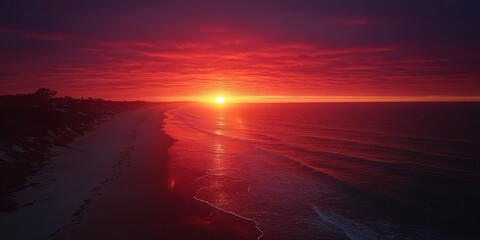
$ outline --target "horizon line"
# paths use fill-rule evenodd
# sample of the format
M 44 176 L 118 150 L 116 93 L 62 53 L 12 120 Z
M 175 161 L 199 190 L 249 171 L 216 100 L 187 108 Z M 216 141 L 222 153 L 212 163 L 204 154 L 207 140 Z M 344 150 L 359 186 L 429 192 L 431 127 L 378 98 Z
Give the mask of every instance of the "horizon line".
M 358 102 L 396 102 L 400 103 L 405 102 L 480 102 L 480 96 L 451 96 L 439 95 L 417 96 L 234 96 L 222 95 L 224 98 L 226 103 L 308 103 L 351 102 L 349 103 Z M 215 97 L 221 95 L 211 95 L 210 96 L 188 97 L 184 97 L 172 98 L 166 101 L 157 101 L 160 102 L 186 102 L 209 103 L 215 103 Z
M 225 104 L 234 103 L 344 103 L 359 103 L 363 102 L 368 103 L 395 103 L 418 102 L 480 102 L 480 96 L 470 95 L 463 96 L 455 95 L 411 95 L 383 96 L 350 96 L 332 95 L 328 96 L 310 95 L 245 95 L 241 96 L 237 95 L 226 94 L 207 94 L 194 96 L 156 97 L 139 98 L 131 97 L 122 98 L 122 97 L 113 98 L 96 96 L 82 96 L 74 95 L 73 98 L 98 98 L 110 101 L 136 101 L 166 103 L 190 102 L 195 103 L 215 103 L 216 97 L 221 96 L 225 99 Z M 30 93 L 19 93 L 15 94 L 1 94 L 1 96 L 7 96 L 28 94 Z M 71 95 L 65 94 L 60 94 L 56 97 L 66 97 Z

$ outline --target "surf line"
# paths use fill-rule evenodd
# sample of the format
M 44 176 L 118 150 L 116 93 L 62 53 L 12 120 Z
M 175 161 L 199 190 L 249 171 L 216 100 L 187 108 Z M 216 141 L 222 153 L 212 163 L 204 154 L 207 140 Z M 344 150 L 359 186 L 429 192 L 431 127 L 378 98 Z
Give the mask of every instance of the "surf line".
M 205 200 L 198 198 L 197 196 L 198 192 L 203 188 L 199 188 L 196 192 L 196 193 L 193 197 L 193 199 L 198 200 L 196 201 L 202 202 L 216 209 L 226 213 L 229 214 L 230 214 L 242 219 L 253 222 L 255 224 L 255 228 L 262 234 L 256 239 L 259 240 L 264 236 L 264 232 L 259 228 L 258 223 L 253 219 L 248 218 L 237 214 L 233 212 L 226 210 L 214 205 L 211 203 Z

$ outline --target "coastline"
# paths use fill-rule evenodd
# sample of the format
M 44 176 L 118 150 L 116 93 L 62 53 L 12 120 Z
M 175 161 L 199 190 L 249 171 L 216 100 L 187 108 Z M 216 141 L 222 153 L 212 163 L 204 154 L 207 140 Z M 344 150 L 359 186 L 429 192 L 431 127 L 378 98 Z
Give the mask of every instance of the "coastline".
M 75 140 L 70 148 L 60 149 L 57 156 L 52 159 L 53 164 L 50 170 L 43 171 L 33 177 L 38 184 L 34 187 L 28 187 L 15 194 L 24 204 L 18 211 L 0 214 L 0 237 L 23 239 L 202 239 L 257 239 L 259 234 L 253 222 L 219 210 L 193 198 L 197 187 L 194 180 L 205 173 L 186 170 L 181 173 L 184 177 L 176 181 L 173 187 L 168 176 L 169 147 L 173 145 L 175 140 L 162 131 L 165 111 L 179 105 L 162 103 L 119 114 L 115 119 L 101 124 L 95 130 Z
M 139 164 L 134 163 L 124 171 L 120 177 L 114 181 L 102 192 L 102 196 L 89 204 L 88 210 L 82 213 L 82 222 L 68 227 L 55 235 L 52 239 L 174 239 L 257 239 L 258 235 L 252 221 L 239 218 L 228 213 L 219 211 L 212 206 L 196 200 L 194 197 L 197 187 L 194 180 L 204 173 L 190 171 L 186 169 L 176 173 L 182 175 L 173 184 L 169 176 L 168 164 L 171 158 L 168 151 L 176 140 L 172 138 L 163 131 L 164 126 L 165 112 L 173 107 L 163 106 L 156 114 L 161 114 L 162 124 L 158 131 L 142 132 L 149 135 L 147 141 L 138 143 L 136 151 L 131 157 L 146 160 Z M 149 152 L 154 148 L 156 152 Z

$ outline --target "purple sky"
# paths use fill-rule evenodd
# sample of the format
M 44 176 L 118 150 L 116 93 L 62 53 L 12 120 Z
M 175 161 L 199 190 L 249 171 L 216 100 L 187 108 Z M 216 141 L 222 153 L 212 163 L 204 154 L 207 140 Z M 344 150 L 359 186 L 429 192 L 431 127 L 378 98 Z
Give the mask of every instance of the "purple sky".
M 480 99 L 480 1 L 408 1 L 370 1 L 320 0 L 304 1 L 198 1 L 33 1 L 5 1 L 0 2 L 0 94 L 30 92 L 40 87 L 52 88 L 64 95 L 101 97 L 113 99 L 135 99 L 154 100 L 193 99 L 214 94 L 249 96 L 266 99 L 297 97 L 301 99 L 332 97 L 386 98 L 407 97 L 412 99 L 434 97 L 440 99 Z

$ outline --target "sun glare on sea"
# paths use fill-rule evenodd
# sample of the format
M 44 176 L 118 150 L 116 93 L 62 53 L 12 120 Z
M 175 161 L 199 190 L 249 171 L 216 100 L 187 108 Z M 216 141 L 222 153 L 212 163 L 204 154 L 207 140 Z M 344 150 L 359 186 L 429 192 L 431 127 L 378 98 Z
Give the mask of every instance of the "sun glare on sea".
M 216 98 L 216 102 L 217 104 L 221 104 L 224 103 L 224 98 L 220 96 Z

